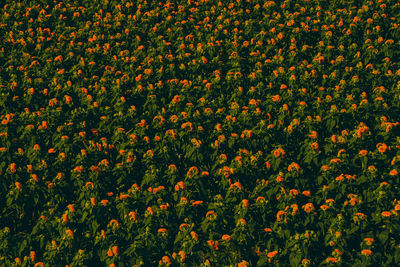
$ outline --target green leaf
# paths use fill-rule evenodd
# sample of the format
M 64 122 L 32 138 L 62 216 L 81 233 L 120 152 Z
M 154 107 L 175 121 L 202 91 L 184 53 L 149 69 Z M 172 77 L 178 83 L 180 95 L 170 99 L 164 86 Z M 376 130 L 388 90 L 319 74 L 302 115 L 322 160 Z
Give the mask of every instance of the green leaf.
M 298 253 L 291 253 L 289 257 L 290 265 L 294 267 L 297 267 L 299 264 L 301 260 L 301 254 L 297 252 Z
M 388 239 L 389 235 L 389 232 L 390 231 L 386 230 L 382 232 L 377 235 L 378 239 L 380 240 L 382 244 L 385 244 Z
M 18 249 L 18 253 L 20 256 L 26 247 L 27 245 L 27 240 L 24 240 L 21 244 L 19 250 Z

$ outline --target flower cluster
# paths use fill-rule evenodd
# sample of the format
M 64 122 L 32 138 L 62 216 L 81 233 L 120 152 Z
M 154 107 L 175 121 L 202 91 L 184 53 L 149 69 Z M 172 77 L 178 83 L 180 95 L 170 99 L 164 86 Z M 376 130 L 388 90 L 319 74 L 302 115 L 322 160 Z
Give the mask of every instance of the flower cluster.
M 186 0 L 182 1 L 114 0 L 92 1 L 33 1 L 7 1 L 1 4 L 0 25 L 0 248 L 0 266 L 276 266 L 317 266 L 327 264 L 339 264 L 363 266 L 400 266 L 400 202 L 398 194 L 400 179 L 400 2 L 392 0 L 336 1 Z

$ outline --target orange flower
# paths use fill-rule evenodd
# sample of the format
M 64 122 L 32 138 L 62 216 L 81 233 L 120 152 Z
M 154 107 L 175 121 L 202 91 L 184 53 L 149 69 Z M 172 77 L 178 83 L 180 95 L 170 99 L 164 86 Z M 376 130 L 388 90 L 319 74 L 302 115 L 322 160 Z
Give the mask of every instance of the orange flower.
M 281 99 L 280 95 L 274 95 L 273 97 L 272 95 L 272 100 L 275 102 L 280 102 L 281 100 Z
M 64 224 L 67 224 L 68 222 L 68 215 L 67 214 L 63 214 L 62 219 Z
M 337 263 L 338 261 L 336 258 L 330 257 L 326 259 L 326 262 L 331 263 Z
M 372 251 L 368 249 L 363 249 L 361 252 L 362 255 L 368 256 L 372 255 Z
M 113 246 L 112 249 L 112 251 L 115 256 L 119 255 L 119 250 L 118 246 Z
M 313 150 L 318 150 L 319 148 L 319 146 L 317 142 L 315 142 L 310 145 Z
M 289 192 L 291 196 L 297 196 L 299 194 L 298 190 L 294 189 L 291 189 Z
M 384 211 L 380 214 L 384 217 L 388 217 L 392 216 L 391 212 L 388 211 Z
M 30 257 L 33 263 L 34 262 L 36 261 L 36 252 L 34 251 L 30 251 Z
M 318 137 L 318 133 L 316 131 L 312 131 L 310 135 L 308 136 L 313 139 L 317 139 Z
M 114 219 L 109 222 L 109 226 L 113 227 L 114 226 L 117 228 L 119 228 L 119 224 L 117 220 Z
M 14 163 L 11 163 L 10 166 L 10 171 L 13 173 L 17 172 L 16 171 L 16 167 L 18 166 Z
M 320 208 L 325 211 L 325 210 L 329 209 L 329 206 L 325 205 L 321 205 Z
M 70 211 L 70 212 L 74 212 L 75 211 L 74 206 L 73 204 L 70 204 L 67 206 Z
M 15 182 L 15 185 L 18 190 L 21 190 L 22 187 L 20 183 L 19 182 Z
M 107 252 L 107 256 L 112 257 L 113 255 L 113 253 L 111 249 L 110 248 Z
M 311 192 L 310 194 L 310 191 L 304 191 L 301 193 L 305 196 L 310 196 Z
M 172 101 L 175 103 L 178 103 L 180 100 L 180 96 L 179 95 L 175 95 Z
M 386 144 L 382 143 L 378 143 L 376 147 L 377 147 L 377 148 L 380 153 L 384 153 L 387 149 L 388 148 Z
M 166 264 L 168 267 L 171 263 L 171 261 L 169 257 L 168 256 L 163 256 L 161 261 L 160 259 L 159 265 L 160 263 L 160 265 L 162 264 Z
M 186 253 L 184 251 L 180 251 L 179 250 L 178 255 L 180 255 L 182 263 L 184 260 L 185 262 L 186 257 Z
M 271 258 L 275 257 L 278 253 L 278 251 L 273 251 L 271 252 L 270 252 L 266 255 L 270 258 Z
M 21 259 L 17 257 L 16 259 L 15 257 L 15 262 L 19 265 L 23 264 L 22 263 Z
M 193 231 L 191 231 L 190 234 L 193 239 L 198 240 L 198 235 Z
M 359 153 L 360 156 L 366 156 L 368 153 L 368 151 L 366 150 L 361 150 Z
M 227 242 L 229 242 L 231 240 L 231 236 L 226 234 L 222 236 L 222 239 Z
M 215 219 L 217 216 L 214 211 L 209 211 L 207 212 L 205 217 L 209 219 Z M 210 217 L 210 218 L 207 217 L 211 216 Z
M 308 203 L 303 206 L 304 212 L 305 210 L 308 214 L 309 213 L 315 209 L 313 204 L 312 203 Z
M 238 219 L 237 224 L 238 225 L 242 225 L 242 226 L 246 225 L 246 223 L 245 219 L 242 218 Z
M 248 262 L 244 260 L 242 262 L 238 263 L 238 267 L 247 267 L 248 266 Z
M 277 221 L 281 221 L 282 219 L 281 215 L 282 217 L 282 215 L 286 216 L 286 212 L 281 210 L 282 211 L 278 211 L 277 216 L 276 214 Z
M 132 221 L 136 221 L 137 217 L 136 213 L 133 211 L 131 211 L 131 213 L 130 211 L 128 215 L 131 221 L 134 220 Z
M 159 228 L 157 232 L 160 233 L 164 234 L 168 233 L 168 230 L 165 228 Z
M 249 206 L 249 200 L 245 199 L 242 200 L 243 207 L 247 209 Z
M 74 234 L 72 230 L 68 229 L 65 231 L 65 234 L 71 237 L 72 238 L 74 238 Z
M 396 169 L 392 169 L 394 170 L 391 170 L 389 174 L 392 176 L 394 176 L 398 175 L 398 171 Z

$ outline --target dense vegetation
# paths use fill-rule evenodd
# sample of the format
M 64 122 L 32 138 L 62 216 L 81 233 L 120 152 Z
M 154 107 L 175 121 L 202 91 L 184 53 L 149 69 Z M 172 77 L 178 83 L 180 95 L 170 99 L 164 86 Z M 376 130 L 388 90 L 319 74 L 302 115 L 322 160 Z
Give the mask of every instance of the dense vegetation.
M 0 9 L 0 266 L 7 266 L 293 266 L 400 266 L 400 126 L 400 2 L 396 0 L 359 1 L 309 1 L 305 0 L 267 1 L 256 0 L 204 1 L 60 1 L 7 1 Z

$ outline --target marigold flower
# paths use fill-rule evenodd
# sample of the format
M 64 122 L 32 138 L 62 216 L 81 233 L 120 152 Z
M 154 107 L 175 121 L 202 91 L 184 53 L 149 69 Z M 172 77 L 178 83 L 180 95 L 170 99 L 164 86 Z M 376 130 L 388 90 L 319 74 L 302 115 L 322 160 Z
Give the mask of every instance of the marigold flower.
M 160 265 L 162 264 L 166 264 L 168 267 L 171 263 L 171 261 L 169 257 L 167 256 L 163 256 L 159 263 Z
M 282 217 L 282 215 L 286 216 L 286 212 L 281 210 L 282 211 L 278 211 L 277 216 L 276 214 L 277 221 L 281 221 L 282 219 L 281 215 Z
M 22 187 L 20 182 L 15 182 L 15 185 L 18 190 L 21 190 Z
M 242 218 L 240 218 L 239 220 L 238 218 L 237 225 L 242 225 L 242 226 L 246 225 L 246 220 Z
M 372 255 L 372 251 L 368 249 L 363 249 L 361 252 L 362 255 L 368 256 Z
M 272 95 L 272 100 L 275 102 L 280 102 L 281 100 L 281 99 L 280 95 L 274 95 L 273 97 Z
M 394 176 L 398 175 L 398 171 L 395 169 L 392 170 L 388 173 L 392 176 Z
M 193 239 L 198 240 L 198 235 L 193 231 L 191 231 L 190 234 Z
M 308 136 L 313 139 L 317 139 L 318 137 L 318 133 L 316 131 L 312 131 L 310 135 Z
M 17 165 L 15 163 L 11 163 L 10 166 L 10 171 L 13 173 L 17 172 L 16 171 Z
M 179 250 L 178 255 L 180 255 L 181 258 L 180 258 L 182 262 L 185 261 L 186 257 L 186 253 L 184 251 L 180 251 Z
M 312 203 L 308 203 L 303 206 L 304 212 L 305 210 L 308 214 L 309 213 L 315 209 L 313 204 Z
M 321 205 L 320 208 L 325 211 L 325 210 L 329 209 L 329 206 L 325 205 Z
M 74 232 L 72 230 L 68 229 L 65 231 L 65 234 L 71 237 L 72 238 L 74 238 Z
M 368 151 L 366 150 L 360 150 L 359 155 L 362 156 L 366 156 L 368 153 Z
M 36 261 L 36 252 L 34 251 L 30 251 L 30 257 L 33 263 L 34 262 Z
M 128 194 L 121 194 L 119 198 L 120 198 L 120 200 L 126 199 L 132 197 Z
M 119 228 L 119 222 L 116 220 L 114 219 L 109 222 L 109 226 L 113 227 L 116 226 L 114 227 Z
M 275 257 L 278 253 L 278 251 L 274 251 L 267 253 L 267 255 L 270 259 L 271 258 Z
M 337 263 L 338 261 L 336 258 L 330 257 L 326 259 L 326 262 L 331 263 Z
M 365 241 L 367 245 L 373 245 L 371 244 L 375 241 L 374 238 L 364 238 L 364 242 Z
M 19 265 L 23 264 L 22 263 L 21 259 L 17 257 L 16 259 L 15 257 L 15 262 Z
M 209 211 L 207 212 L 205 217 L 210 219 L 215 219 L 217 216 L 214 211 Z M 209 217 L 210 215 L 210 218 Z
M 222 240 L 223 240 L 227 242 L 229 242 L 231 240 L 231 236 L 226 234 L 222 236 Z
M 238 262 L 238 267 L 247 267 L 248 266 L 248 262 L 244 260 L 242 261 L 239 263 Z
M 172 101 L 175 103 L 178 103 L 180 100 L 180 96 L 179 95 L 175 95 Z
M 62 216 L 62 220 L 64 224 L 67 224 L 69 220 L 68 218 L 68 214 L 63 214 Z
M 389 147 L 385 144 L 383 143 L 378 143 L 376 147 L 377 147 L 377 148 L 380 153 L 384 153 L 388 148 Z
M 315 142 L 310 145 L 313 150 L 318 150 L 319 148 L 319 144 L 316 142 Z
M 392 213 L 388 211 L 384 211 L 380 214 L 384 217 L 388 217 L 392 216 Z
M 162 234 L 167 233 L 168 233 L 168 230 L 165 228 L 159 228 L 157 232 L 160 233 L 164 233 Z
M 247 199 L 243 199 L 242 202 L 243 207 L 247 209 L 249 206 L 249 201 Z
M 118 246 L 113 246 L 112 249 L 112 251 L 115 256 L 119 255 L 119 250 Z
M 67 206 L 70 211 L 70 212 L 74 212 L 75 211 L 74 206 L 73 204 L 70 204 Z

